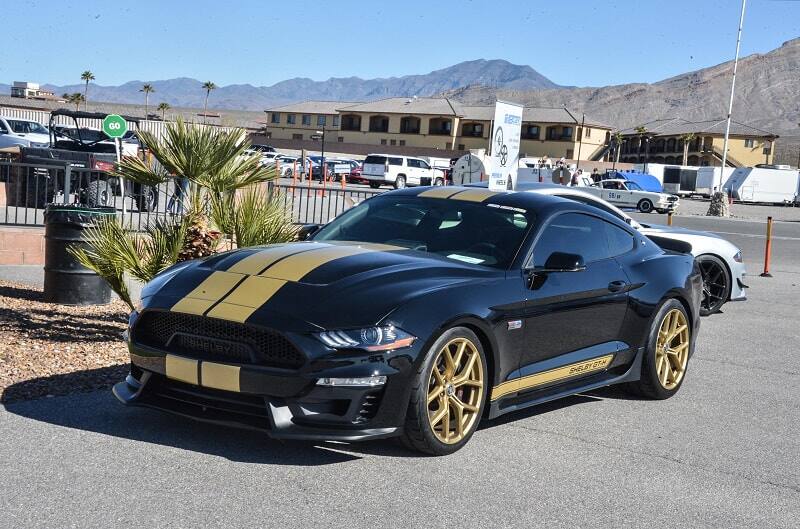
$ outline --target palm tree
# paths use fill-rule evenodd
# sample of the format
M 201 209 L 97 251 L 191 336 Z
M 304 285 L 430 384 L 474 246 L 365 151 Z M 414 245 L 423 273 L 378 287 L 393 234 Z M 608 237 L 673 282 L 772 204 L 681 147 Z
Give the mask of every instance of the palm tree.
M 206 118 L 208 102 L 208 99 L 211 91 L 216 89 L 217 85 L 211 81 L 207 81 L 202 86 L 206 91 L 205 101 L 204 106 L 203 123 L 206 124 Z
M 145 96 L 145 119 L 149 118 L 148 117 L 148 112 L 149 94 L 155 92 L 155 90 L 151 84 L 145 83 L 139 91 L 144 92 Z
M 687 164 L 689 144 L 696 138 L 696 134 L 692 132 L 681 135 L 680 137 L 683 142 L 683 155 L 682 166 Z
M 78 92 L 70 94 L 65 94 L 68 103 L 75 104 L 76 108 L 76 111 L 78 111 L 82 102 L 83 104 L 85 101 L 84 95 Z
M 635 127 L 635 131 L 639 137 L 640 143 L 640 147 L 642 144 L 642 140 L 646 138 L 646 142 L 644 152 L 644 171 L 646 172 L 647 168 L 648 152 L 648 145 L 649 141 L 648 132 L 647 128 L 643 125 Z
M 165 121 L 165 112 L 171 108 L 169 104 L 165 102 L 162 102 L 158 105 L 157 110 L 162 112 L 162 121 Z
M 621 150 L 621 145 L 623 140 L 623 136 L 620 131 L 615 131 L 612 135 L 616 147 L 615 158 L 615 164 L 619 163 L 620 154 Z
M 83 96 L 85 104 L 85 110 L 88 110 L 88 86 L 89 82 L 95 80 L 94 74 L 91 71 L 87 70 L 81 74 L 81 78 L 85 83 L 85 87 Z

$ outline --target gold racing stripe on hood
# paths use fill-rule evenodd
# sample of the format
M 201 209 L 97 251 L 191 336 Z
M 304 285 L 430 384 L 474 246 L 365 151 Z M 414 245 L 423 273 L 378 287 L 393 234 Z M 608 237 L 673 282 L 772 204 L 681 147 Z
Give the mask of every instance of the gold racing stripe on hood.
M 465 190 L 465 188 L 461 187 L 437 187 L 439 188 L 430 189 L 422 192 L 417 195 L 418 197 L 433 198 L 437 198 L 444 199 L 449 198 L 455 194 Z
M 249 275 L 256 275 L 279 260 L 290 255 L 315 249 L 328 246 L 318 243 L 297 243 L 265 248 L 252 254 L 231 266 L 227 271 L 233 273 Z
M 191 314 L 202 315 L 220 299 L 230 292 L 245 276 L 221 271 L 215 271 L 205 279 L 187 295 L 170 308 L 171 311 Z
M 334 245 L 316 250 L 301 253 L 287 257 L 264 271 L 261 275 L 266 277 L 288 281 L 297 281 L 315 269 L 327 263 L 338 259 L 355 255 L 377 251 L 365 246 L 338 246 Z
M 243 323 L 256 310 L 269 300 L 287 281 L 259 276 L 249 276 L 232 292 L 221 302 L 207 312 L 206 316 Z
M 476 202 L 482 202 L 502 192 L 492 191 L 485 189 L 474 188 L 476 189 L 466 189 L 456 193 L 448 197 L 457 200 L 462 200 Z

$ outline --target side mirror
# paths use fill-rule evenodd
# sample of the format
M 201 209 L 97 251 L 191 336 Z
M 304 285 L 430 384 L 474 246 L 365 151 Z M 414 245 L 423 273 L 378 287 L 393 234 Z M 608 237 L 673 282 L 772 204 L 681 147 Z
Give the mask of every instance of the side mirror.
M 311 236 L 321 229 L 322 225 L 318 224 L 303 224 L 299 229 L 297 233 L 297 240 L 300 241 L 308 240 Z
M 561 252 L 553 252 L 548 258 L 543 267 L 535 267 L 530 270 L 534 273 L 576 272 L 584 271 L 586 268 L 583 257 L 579 255 Z

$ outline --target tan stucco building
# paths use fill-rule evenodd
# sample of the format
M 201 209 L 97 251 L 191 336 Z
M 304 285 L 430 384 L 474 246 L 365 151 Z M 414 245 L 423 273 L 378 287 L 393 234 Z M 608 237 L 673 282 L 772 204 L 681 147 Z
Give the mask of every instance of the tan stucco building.
M 639 163 L 647 162 L 696 166 L 721 166 L 722 158 L 726 119 L 692 122 L 677 118 L 651 121 L 640 126 L 620 131 L 622 141 L 619 155 L 622 162 Z M 730 131 L 726 164 L 731 167 L 751 166 L 772 163 L 777 135 L 732 120 Z
M 433 98 L 401 97 L 361 103 L 310 101 L 268 109 L 265 130 L 268 139 L 309 140 L 325 127 L 326 142 L 404 147 L 419 147 L 455 151 L 488 148 L 495 106 L 465 106 L 447 98 Z M 611 127 L 565 108 L 524 108 L 521 141 L 521 154 L 529 156 L 546 156 L 561 158 L 591 160 L 603 156 L 610 133 Z

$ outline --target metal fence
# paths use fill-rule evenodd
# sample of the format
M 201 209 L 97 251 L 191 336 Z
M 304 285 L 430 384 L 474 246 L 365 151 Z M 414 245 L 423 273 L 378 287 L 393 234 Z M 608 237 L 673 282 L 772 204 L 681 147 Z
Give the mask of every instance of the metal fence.
M 42 226 L 44 222 L 44 209 L 47 204 L 55 203 L 70 204 L 77 203 L 95 206 L 110 206 L 116 208 L 120 217 L 128 229 L 140 231 L 156 218 L 180 214 L 182 205 L 175 194 L 175 186 L 172 182 L 153 187 L 123 181 L 105 171 L 88 168 L 73 167 L 67 164 L 53 165 L 32 163 L 0 162 L 0 224 L 31 226 Z
M 76 167 L 53 160 L 45 163 L 0 162 L 0 225 L 44 226 L 44 210 L 47 204 L 83 204 L 116 207 L 119 217 L 127 228 L 134 231 L 141 231 L 157 218 L 168 218 L 182 214 L 184 190 L 173 181 L 153 187 L 122 181 L 108 172 L 95 169 Z M 342 188 L 337 184 L 320 185 L 315 183 L 286 184 L 273 181 L 268 184 L 269 192 L 276 193 L 294 223 L 325 223 L 354 205 L 381 192 L 381 190 Z
M 293 185 L 271 182 L 269 186 L 270 190 L 278 193 L 293 221 L 302 224 L 324 224 L 351 207 L 360 202 L 381 193 L 382 190 L 342 188 L 335 184 L 322 185 L 306 183 Z

